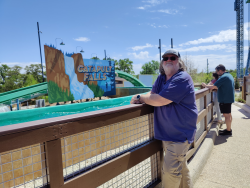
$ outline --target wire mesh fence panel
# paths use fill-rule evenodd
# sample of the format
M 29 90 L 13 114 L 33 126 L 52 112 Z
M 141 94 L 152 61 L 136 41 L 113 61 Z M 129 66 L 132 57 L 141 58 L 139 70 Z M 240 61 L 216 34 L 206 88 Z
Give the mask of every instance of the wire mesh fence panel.
M 153 139 L 154 130 L 153 129 L 153 114 L 149 114 L 125 121 L 84 132 L 66 137 L 61 139 L 62 150 L 63 168 L 63 172 L 65 180 L 67 180 L 77 175 L 95 167 L 128 151 L 134 148 L 143 144 L 148 141 Z
M 157 181 L 157 176 L 159 172 L 159 163 L 157 159 L 156 154 L 153 155 L 153 156 L 145 160 L 133 167 L 114 178 L 112 179 L 97 188 L 137 188 L 148 187 Z
M 211 103 L 211 93 L 208 93 L 206 96 L 207 102 L 206 100 L 207 104 L 207 105 Z
M 195 136 L 195 141 L 197 141 L 203 133 L 205 129 L 205 127 L 204 118 L 197 124 L 197 128 Z
M 38 144 L 6 152 L 0 153 L 0 188 L 8 188 L 12 187 L 23 188 L 31 188 L 44 187 L 48 184 L 46 164 L 45 159 L 46 161 L 45 154 L 44 143 L 42 144 Z
M 208 112 L 207 117 L 207 123 L 209 123 L 211 121 L 212 117 L 211 112 L 211 108 Z M 208 94 L 207 95 L 207 105 L 208 105 L 212 102 L 211 99 L 211 93 L 210 93 Z
M 202 111 L 204 108 L 204 98 L 203 97 L 201 98 L 196 100 L 196 104 L 198 112 L 198 113 Z

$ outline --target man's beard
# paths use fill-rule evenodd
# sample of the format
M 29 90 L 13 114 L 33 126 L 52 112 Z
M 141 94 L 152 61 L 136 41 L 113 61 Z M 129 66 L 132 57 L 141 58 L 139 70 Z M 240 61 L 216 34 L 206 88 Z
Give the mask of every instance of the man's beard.
M 171 74 L 176 72 L 178 69 L 179 68 L 173 65 L 166 65 L 164 66 L 163 66 L 165 74 L 167 75 L 171 75 Z

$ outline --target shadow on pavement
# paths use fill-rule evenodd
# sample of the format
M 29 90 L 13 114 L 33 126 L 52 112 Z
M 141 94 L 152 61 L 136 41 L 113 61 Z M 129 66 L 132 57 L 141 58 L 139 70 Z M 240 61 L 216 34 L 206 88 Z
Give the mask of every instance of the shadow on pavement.
M 245 116 L 247 117 L 242 117 L 242 119 L 250 119 L 250 114 L 245 111 L 246 110 L 241 109 L 237 110 L 240 112 Z M 233 112 L 232 111 L 232 113 L 233 113 Z

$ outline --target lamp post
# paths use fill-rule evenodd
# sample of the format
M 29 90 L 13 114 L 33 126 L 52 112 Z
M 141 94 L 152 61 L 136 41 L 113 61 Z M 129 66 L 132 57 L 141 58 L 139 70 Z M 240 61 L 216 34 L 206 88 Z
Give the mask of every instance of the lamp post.
M 80 52 L 83 53 L 85 52 L 83 51 L 81 46 L 77 46 L 76 49 L 76 54 L 77 52 L 77 48 L 80 47 L 81 47 L 81 48 Z
M 208 68 L 208 64 L 209 66 L 208 60 L 207 58 L 207 76 L 209 71 Z
M 106 56 L 106 50 L 104 50 L 105 60 L 107 59 Z
M 43 33 L 40 31 L 39 30 L 39 23 L 37 22 L 38 35 L 39 43 L 40 51 L 41 65 L 42 71 L 43 83 L 44 81 L 44 76 L 43 71 L 42 58 L 41 50 L 40 37 L 40 32 Z
M 57 40 L 60 39 L 62 42 L 59 44 L 61 45 L 65 45 L 65 43 L 63 43 L 63 41 L 61 38 L 57 38 L 55 39 L 56 49 L 57 47 Z
M 159 39 L 159 48 L 158 46 L 160 57 L 160 63 L 161 61 L 161 39 Z

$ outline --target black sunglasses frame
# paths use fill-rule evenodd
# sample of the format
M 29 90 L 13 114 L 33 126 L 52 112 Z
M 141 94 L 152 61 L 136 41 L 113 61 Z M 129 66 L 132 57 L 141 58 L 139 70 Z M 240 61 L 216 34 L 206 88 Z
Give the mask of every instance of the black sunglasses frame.
M 175 56 L 170 56 L 172 57 L 165 57 L 164 56 L 163 61 L 167 61 L 169 58 L 172 62 L 173 61 L 177 59 Z

